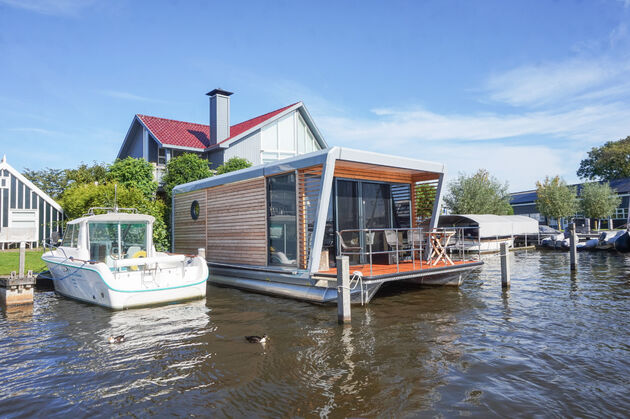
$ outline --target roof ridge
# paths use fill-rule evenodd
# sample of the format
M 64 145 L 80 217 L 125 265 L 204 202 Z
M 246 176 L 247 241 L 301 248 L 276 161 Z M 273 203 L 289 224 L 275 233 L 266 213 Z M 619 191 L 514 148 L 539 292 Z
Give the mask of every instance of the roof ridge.
M 274 110 L 248 119 L 240 122 L 231 126 L 231 127 L 245 123 L 251 121 L 255 119 L 261 118 L 279 111 L 285 110 L 290 108 L 302 102 L 300 101 L 294 103 Z M 137 114 L 135 115 L 141 118 L 144 117 L 158 119 L 162 120 L 167 121 L 177 122 L 190 124 L 201 125 L 209 128 L 209 124 L 205 124 L 174 119 L 142 114 Z
M 168 118 L 154 116 L 141 114 L 137 114 L 135 115 L 141 118 L 144 117 L 158 119 L 166 121 L 174 122 L 178 122 L 188 124 L 200 125 L 202 126 L 209 127 L 209 125 L 204 124 L 200 123 L 185 121 Z

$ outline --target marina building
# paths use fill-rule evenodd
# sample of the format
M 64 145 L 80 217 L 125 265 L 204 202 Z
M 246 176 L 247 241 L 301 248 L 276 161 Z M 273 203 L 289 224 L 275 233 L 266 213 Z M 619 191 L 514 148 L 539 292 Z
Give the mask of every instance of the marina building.
M 540 224 L 548 225 L 552 227 L 562 229 L 566 227 L 567 220 L 558 220 L 542 216 L 536 207 L 537 194 L 536 190 L 525 191 L 512 193 L 510 204 L 514 211 L 514 215 L 524 215 L 538 220 Z M 630 178 L 623 178 L 610 181 L 609 185 L 622 199 L 620 204 L 610 219 L 611 225 L 615 228 L 627 223 L 628 218 L 628 210 L 630 203 Z M 583 184 L 570 185 L 576 187 L 579 195 Z

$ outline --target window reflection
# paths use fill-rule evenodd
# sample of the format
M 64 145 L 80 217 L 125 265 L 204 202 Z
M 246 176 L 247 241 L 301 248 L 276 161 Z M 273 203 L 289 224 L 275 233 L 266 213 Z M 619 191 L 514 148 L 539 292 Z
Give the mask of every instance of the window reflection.
M 296 217 L 296 177 L 294 173 L 283 175 L 275 176 L 267 178 L 268 202 L 268 262 L 270 265 L 293 266 L 297 266 L 297 240 Z

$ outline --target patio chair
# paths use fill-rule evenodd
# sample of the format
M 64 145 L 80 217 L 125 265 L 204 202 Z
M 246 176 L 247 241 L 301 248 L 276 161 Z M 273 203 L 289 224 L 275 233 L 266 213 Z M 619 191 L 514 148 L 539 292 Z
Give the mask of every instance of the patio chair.
M 347 251 L 348 252 L 361 252 L 362 248 L 360 246 L 350 245 L 355 243 L 346 243 L 342 235 L 339 231 L 335 231 L 338 237 L 339 243 L 341 247 L 342 253 Z
M 400 257 L 401 253 L 406 252 L 410 249 L 410 245 L 403 242 L 402 232 L 398 232 L 391 230 L 385 230 L 384 233 L 386 243 L 392 251 L 393 250 L 397 249 L 398 253 L 393 254 L 389 253 L 389 259 L 390 263 L 395 263 L 398 261 L 402 261 L 405 257 Z

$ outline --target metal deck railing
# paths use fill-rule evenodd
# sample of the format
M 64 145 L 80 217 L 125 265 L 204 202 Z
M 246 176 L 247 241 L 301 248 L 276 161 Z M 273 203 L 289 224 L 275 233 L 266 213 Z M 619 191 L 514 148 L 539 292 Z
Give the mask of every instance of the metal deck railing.
M 477 229 L 479 227 L 450 227 L 427 230 L 420 228 L 390 228 L 368 229 L 347 229 L 335 232 L 339 243 L 338 250 L 339 256 L 357 256 L 366 262 L 360 265 L 369 265 L 371 277 L 374 272 L 374 255 L 387 255 L 388 264 L 396 265 L 396 272 L 400 274 L 400 263 L 411 263 L 413 271 L 427 269 L 426 264 L 430 266 L 434 263 L 444 260 L 444 263 L 456 261 L 478 261 L 481 257 L 481 252 L 471 254 L 465 250 L 466 240 L 466 230 Z M 377 242 L 382 249 L 374 249 Z

